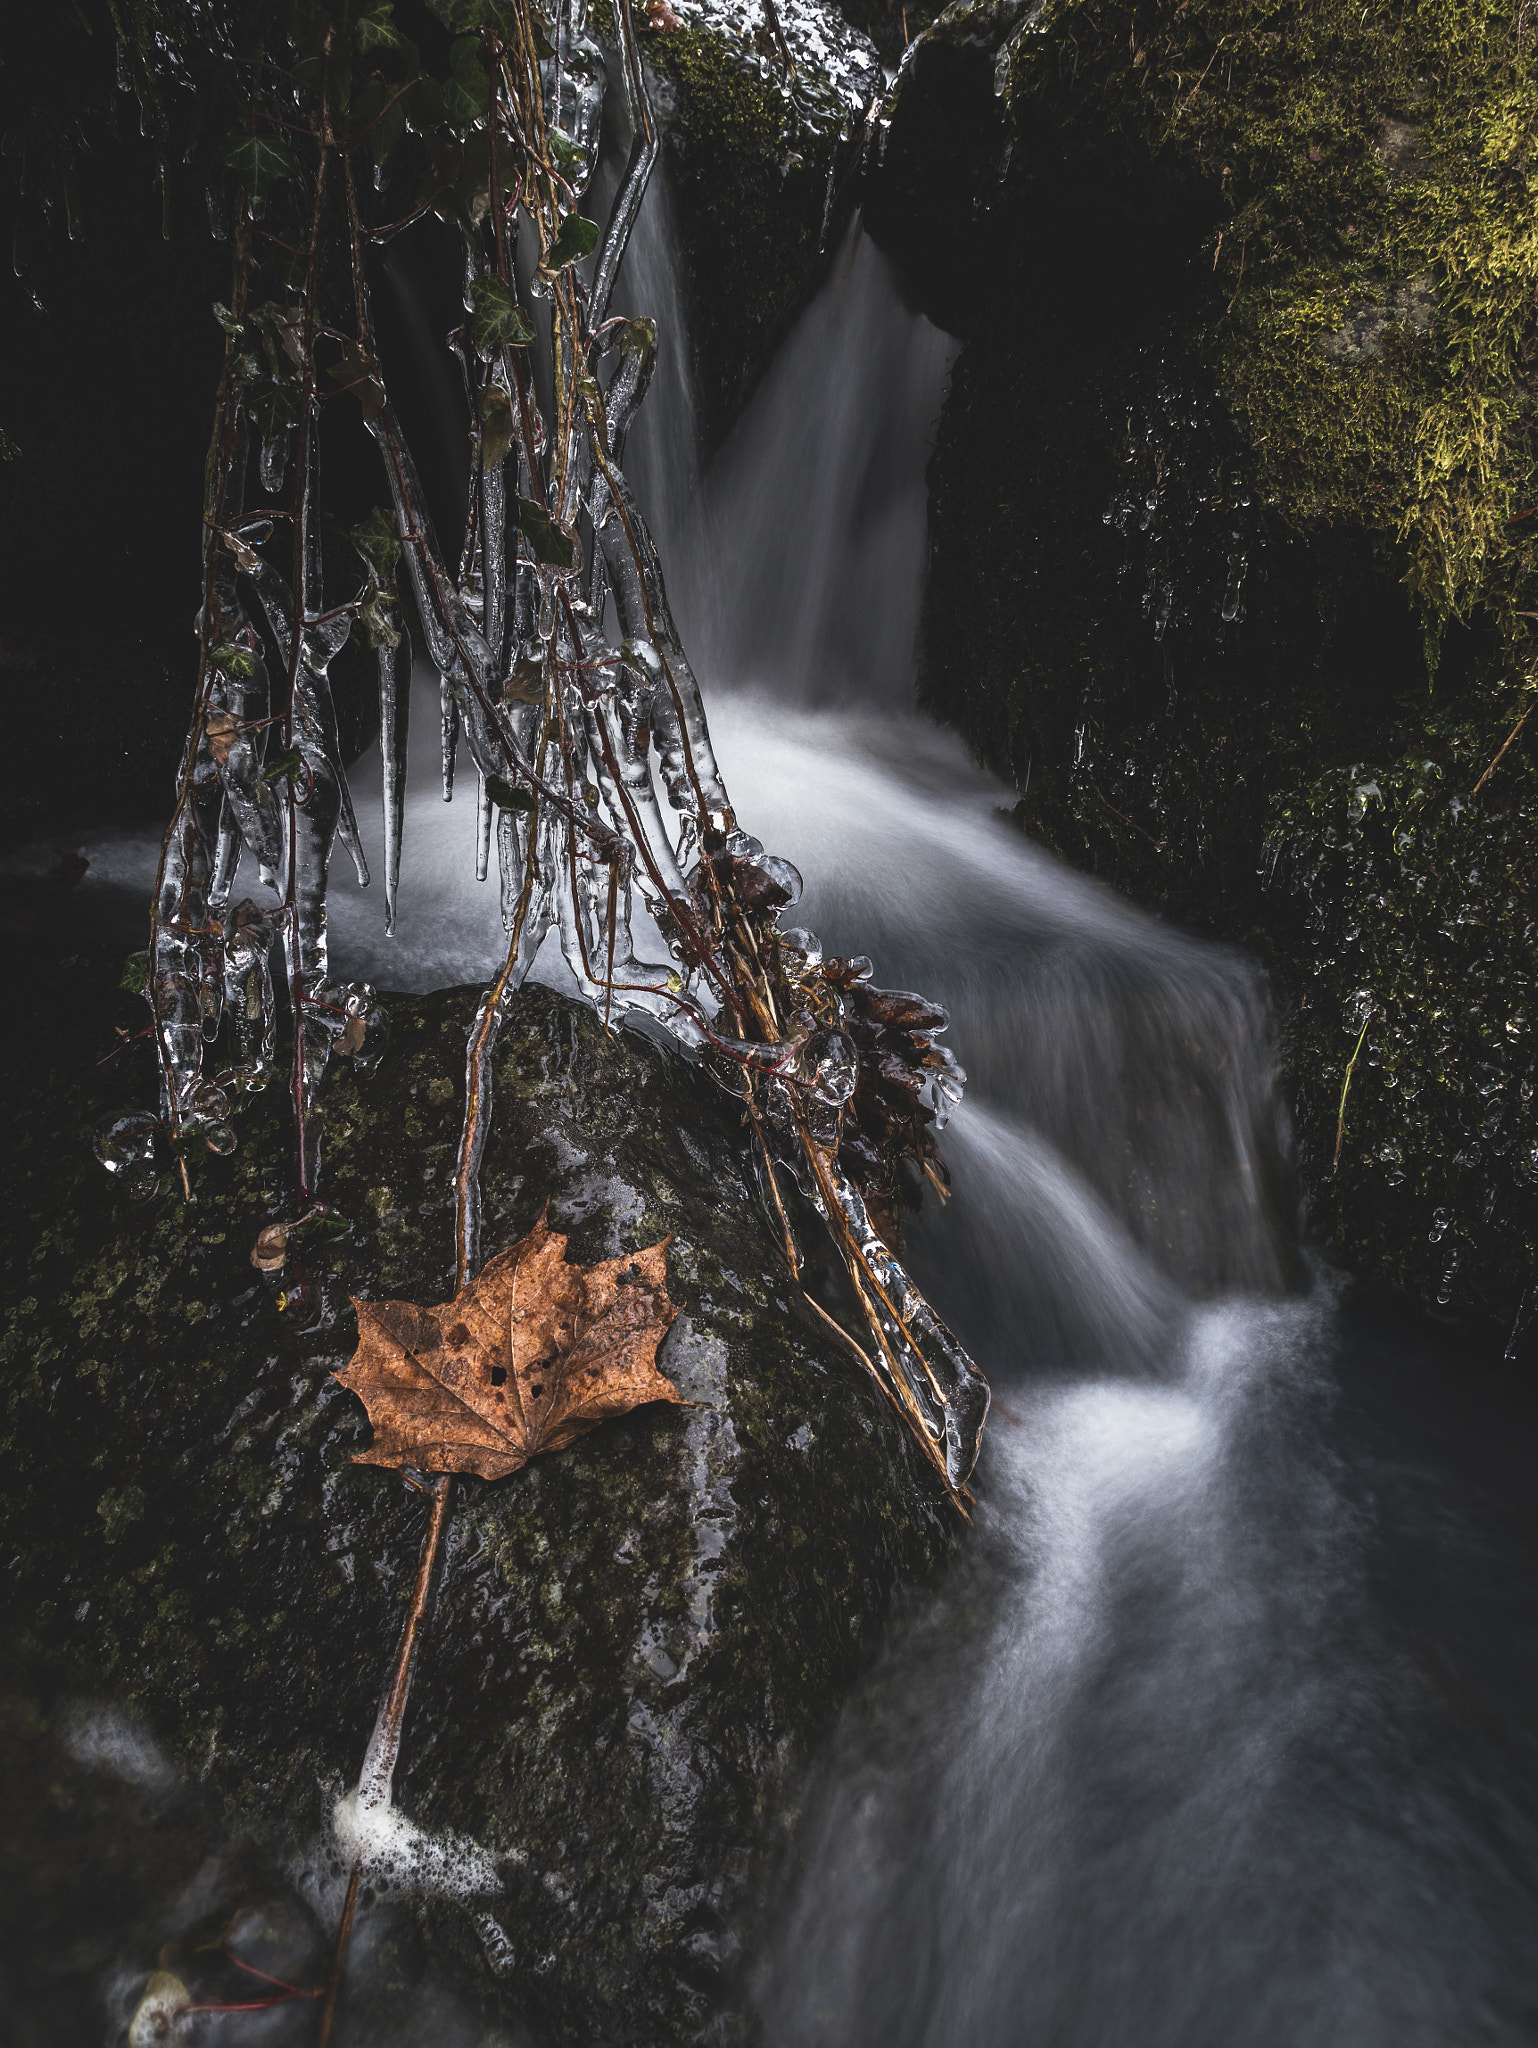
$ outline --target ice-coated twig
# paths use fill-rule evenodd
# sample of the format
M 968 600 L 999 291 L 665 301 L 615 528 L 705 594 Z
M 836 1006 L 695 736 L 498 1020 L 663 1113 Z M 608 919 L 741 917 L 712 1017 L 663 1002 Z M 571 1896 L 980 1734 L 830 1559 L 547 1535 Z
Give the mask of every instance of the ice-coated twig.
M 379 681 L 386 918 L 386 935 L 393 935 L 396 928 L 408 758 L 410 698 L 410 675 L 399 676 L 399 645 L 381 644 L 377 651 Z

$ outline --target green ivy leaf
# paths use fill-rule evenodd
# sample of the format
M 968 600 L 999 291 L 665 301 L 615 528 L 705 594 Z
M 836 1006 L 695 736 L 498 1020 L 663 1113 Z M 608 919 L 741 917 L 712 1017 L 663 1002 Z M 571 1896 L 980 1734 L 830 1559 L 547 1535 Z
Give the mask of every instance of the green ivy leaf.
M 256 669 L 255 655 L 249 650 L 231 643 L 226 643 L 212 649 L 209 659 L 232 678 L 248 679 L 255 675 Z
M 450 29 L 467 29 L 488 27 L 500 30 L 505 34 L 511 32 L 508 11 L 499 0 L 429 0 L 431 11 Z
M 275 782 L 296 777 L 304 765 L 301 751 L 296 747 L 282 754 L 264 772 L 262 779 L 267 782 Z
M 515 437 L 515 417 L 510 395 L 499 385 L 491 381 L 483 394 L 480 407 L 481 427 L 481 452 L 483 465 L 489 470 L 497 468 L 511 450 Z
M 541 663 L 526 656 L 516 666 L 505 684 L 504 695 L 506 702 L 535 705 L 544 703 L 546 692 L 545 672 Z
M 648 316 L 638 316 L 626 322 L 620 333 L 620 346 L 622 354 L 639 356 L 655 350 L 657 341 L 655 321 Z
M 556 271 L 591 254 L 599 242 L 601 231 L 597 224 L 573 212 L 564 220 L 545 259 L 544 266 L 548 271 Z
M 264 440 L 271 440 L 279 433 L 297 425 L 301 411 L 301 396 L 296 387 L 288 384 L 270 384 L 253 399 L 248 398 L 246 402 L 250 416 Z
M 546 130 L 551 152 L 558 164 L 569 165 L 586 162 L 586 154 L 561 127 L 553 125 Z
M 536 801 L 532 792 L 511 786 L 503 778 L 493 775 L 487 777 L 485 783 L 486 791 L 492 802 L 505 811 L 527 814 L 534 810 Z
M 381 585 L 393 583 L 401 546 L 396 518 L 392 510 L 377 505 L 365 520 L 347 532 L 347 537 Z
M 366 136 L 368 150 L 374 163 L 381 166 L 386 162 L 403 135 L 406 125 L 405 100 L 410 89 L 377 78 L 366 81 L 353 97 L 352 125 L 355 136 Z
M 401 634 L 394 612 L 395 600 L 393 594 L 376 586 L 370 589 L 357 614 L 356 628 L 369 648 L 376 650 L 382 647 L 393 648 L 400 644 Z
M 386 393 L 375 362 L 365 353 L 357 339 L 347 342 L 341 361 L 330 366 L 325 374 L 341 387 L 349 387 L 359 400 L 366 426 L 372 427 L 384 408 Z
M 244 322 L 235 318 L 227 307 L 220 302 L 214 302 L 213 311 L 215 319 L 228 337 L 235 338 L 244 333 Z
M 564 569 L 572 568 L 574 560 L 573 540 L 535 501 L 519 497 L 517 501 L 519 527 L 537 563 Z
M 126 992 L 133 994 L 142 994 L 149 984 L 149 963 L 147 953 L 141 951 L 129 955 L 125 960 L 120 980 L 119 987 Z
M 451 49 L 449 76 L 444 84 L 443 95 L 448 119 L 455 128 L 467 129 L 488 112 L 491 96 L 491 82 L 486 70 L 479 42 L 473 38 L 463 37 L 456 40 Z
M 238 136 L 225 149 L 222 160 L 239 178 L 246 194 L 248 207 L 253 217 L 260 217 L 272 188 L 299 175 L 301 166 L 295 152 L 282 137 L 258 133 Z
M 353 35 L 358 49 L 365 53 L 376 50 L 393 50 L 402 46 L 405 40 L 393 23 L 393 0 L 371 0 L 371 4 L 354 22 Z
M 407 90 L 403 102 L 407 123 L 417 133 L 428 134 L 442 127 L 447 118 L 443 91 L 435 79 L 423 73 L 413 81 Z
M 482 355 L 489 355 L 503 346 L 526 347 L 535 340 L 535 330 L 507 284 L 494 275 L 475 280 L 470 287 L 473 344 Z
M 318 1210 L 290 1227 L 289 1235 L 300 1238 L 317 1239 L 338 1237 L 349 1233 L 352 1228 L 350 1221 L 330 1211 Z

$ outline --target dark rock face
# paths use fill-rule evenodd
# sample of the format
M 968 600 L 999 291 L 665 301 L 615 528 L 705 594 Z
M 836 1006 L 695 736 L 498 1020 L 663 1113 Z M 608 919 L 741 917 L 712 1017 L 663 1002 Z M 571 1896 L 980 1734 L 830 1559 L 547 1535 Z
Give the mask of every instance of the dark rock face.
M 794 316 L 808 300 L 840 238 L 859 193 L 857 176 L 883 76 L 874 46 L 822 0 L 800 0 L 780 11 L 797 76 L 786 75 L 761 17 L 711 6 L 697 25 L 646 38 L 645 51 L 664 135 L 664 156 L 678 221 L 692 372 L 705 440 L 712 445 L 724 435 Z
M 684 1307 L 661 1358 L 694 1406 L 643 1410 L 497 1486 L 462 1480 L 446 1567 L 413 1692 L 395 1800 L 416 1825 L 469 1838 L 495 1860 L 499 1889 L 471 1903 L 374 1910 L 351 1990 L 353 2039 L 421 2039 L 423 1982 L 452 2012 L 573 2044 L 739 2040 L 733 1974 L 756 1858 L 772 1839 L 774 1791 L 867 1658 L 899 1580 L 931 1569 L 955 1531 L 889 1407 L 780 1276 L 730 1103 L 674 1056 L 531 988 L 503 1040 L 485 1177 L 487 1245 L 522 1235 L 547 1201 L 574 1259 L 592 1260 L 669 1235 L 670 1288 Z M 9 1171 L 4 1628 L 14 1655 L 7 1708 L 23 1830 L 11 1860 L 42 1872 L 5 1933 L 10 1996 L 22 2020 L 61 2040 L 109 1976 L 130 2000 L 163 1941 L 256 1905 L 290 1924 L 289 1968 L 314 1973 L 322 1944 L 292 1858 L 313 1858 L 335 1796 L 357 1773 L 412 1576 L 425 1509 L 396 1476 L 349 1462 L 368 1433 L 360 1405 L 330 1378 L 356 1341 L 348 1295 L 443 1300 L 452 1289 L 450 1191 L 472 991 L 390 1002 L 394 1037 L 385 1066 L 367 1082 L 339 1072 L 326 1089 L 326 1194 L 354 1227 L 313 1260 L 319 1312 L 296 1330 L 247 1259 L 258 1228 L 285 1209 L 284 1103 L 270 1097 L 251 1114 L 234 1157 L 197 1165 L 197 1200 L 122 1211 L 84 1146 L 84 1128 L 145 1078 L 87 1064 L 110 986 L 97 963 L 75 959 L 43 991 L 60 1024 L 44 1054 L 17 1048 L 11 1076 L 28 1079 Z M 80 1702 L 106 1703 L 145 1731 L 79 1740 Z M 80 1913 L 94 1932 L 68 1965 Z
M 1438 9 L 1416 10 L 1397 28 L 1332 1 L 1270 9 L 1265 26 L 1227 2 L 1152 16 L 1114 0 L 979 0 L 950 8 L 907 63 L 865 217 L 935 319 L 964 337 L 931 464 L 931 553 L 920 697 L 1021 790 L 1020 825 L 1144 903 L 1256 950 L 1278 989 L 1315 1228 L 1356 1267 L 1442 1307 L 1510 1326 L 1538 1252 L 1538 1117 L 1529 1080 L 1535 926 L 1524 881 L 1538 852 L 1538 783 L 1524 733 L 1485 777 L 1524 709 L 1537 598 L 1530 512 L 1538 317 L 1484 258 L 1530 189 L 1527 155 L 1504 146 L 1500 110 L 1526 90 L 1533 53 L 1490 43 Z M 1499 432 L 1473 449 L 1476 420 Z

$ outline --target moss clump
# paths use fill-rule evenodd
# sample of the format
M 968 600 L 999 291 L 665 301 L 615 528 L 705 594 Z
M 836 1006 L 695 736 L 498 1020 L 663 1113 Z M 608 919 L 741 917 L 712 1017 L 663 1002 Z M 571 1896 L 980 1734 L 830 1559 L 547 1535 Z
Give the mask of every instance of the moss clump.
M 1452 0 L 1363 9 L 1340 0 L 1214 0 L 1204 7 L 1061 0 L 1039 12 L 958 4 L 944 15 L 904 76 L 871 220 L 965 341 L 932 462 L 932 557 L 920 693 L 1021 787 L 1020 822 L 1137 897 L 1257 948 L 1282 992 L 1319 1219 L 1349 1259 L 1431 1298 L 1507 1320 L 1527 1283 L 1535 1245 L 1521 1180 L 1521 1026 L 1529 947 L 1515 879 L 1538 864 L 1519 741 L 1474 805 L 1471 793 L 1517 717 L 1538 599 L 1527 510 L 1537 500 L 1538 252 L 1529 157 L 1538 117 L 1538 51 L 1502 7 Z M 1370 983 L 1393 1048 L 1368 1034 L 1353 1089 L 1376 1056 L 1424 1084 L 1378 1090 L 1380 1122 L 1360 1103 L 1363 1159 L 1330 1177 L 1339 1091 Z M 1411 835 L 1345 813 L 1359 784 L 1394 792 L 1419 760 L 1436 761 L 1442 795 Z M 1477 981 L 1484 1022 L 1450 1047 L 1446 1023 Z M 1464 1159 L 1444 1200 L 1423 1202 L 1441 1160 Z M 1497 1132 L 1483 1093 L 1497 1068 L 1510 1101 Z

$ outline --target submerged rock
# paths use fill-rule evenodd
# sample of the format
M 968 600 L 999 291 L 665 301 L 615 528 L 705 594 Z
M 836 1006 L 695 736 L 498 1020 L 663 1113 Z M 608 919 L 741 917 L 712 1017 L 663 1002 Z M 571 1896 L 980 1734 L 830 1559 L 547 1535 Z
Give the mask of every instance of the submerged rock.
M 668 1237 L 669 1290 L 684 1306 L 661 1357 L 692 1406 L 643 1409 L 497 1485 L 462 1480 L 445 1570 L 413 1690 L 395 1800 L 426 1843 L 435 1896 L 412 1907 L 378 1900 L 360 1926 L 343 2040 L 421 2039 L 429 2006 L 446 2037 L 659 2043 L 747 2038 L 733 1979 L 758 1855 L 773 1842 L 776 1789 L 868 1658 L 898 1582 L 932 1567 L 954 1537 L 953 1519 L 880 1392 L 796 1297 L 757 1205 L 732 1104 L 675 1056 L 533 986 L 520 999 L 497 1058 L 495 1123 L 484 1174 L 488 1248 L 521 1236 L 544 1206 L 584 1262 Z M 315 1306 L 285 1312 L 248 1257 L 258 1230 L 287 1211 L 286 1102 L 260 1101 L 232 1158 L 198 1160 L 191 1206 L 169 1190 L 144 1209 L 123 1207 L 84 1148 L 84 1127 L 133 1089 L 134 1076 L 89 1064 L 108 991 L 99 962 L 72 960 L 43 992 L 60 1029 L 31 1075 L 11 1158 L 4 1416 L 8 1775 L 21 1812 L 11 1862 L 39 1872 L 6 1932 L 12 2004 L 51 2040 L 103 1996 L 129 2010 L 168 1939 L 190 1952 L 244 1911 L 254 1954 L 305 1984 L 317 1980 L 338 1875 L 326 1852 L 333 1803 L 357 1772 L 410 1586 L 425 1508 L 396 1475 L 350 1462 L 369 1436 L 361 1405 L 331 1378 L 356 1341 L 349 1296 L 442 1301 L 452 1292 L 451 1186 L 472 990 L 391 1001 L 391 1054 L 368 1080 L 340 1071 L 325 1091 L 325 1194 L 353 1228 L 312 1257 Z

